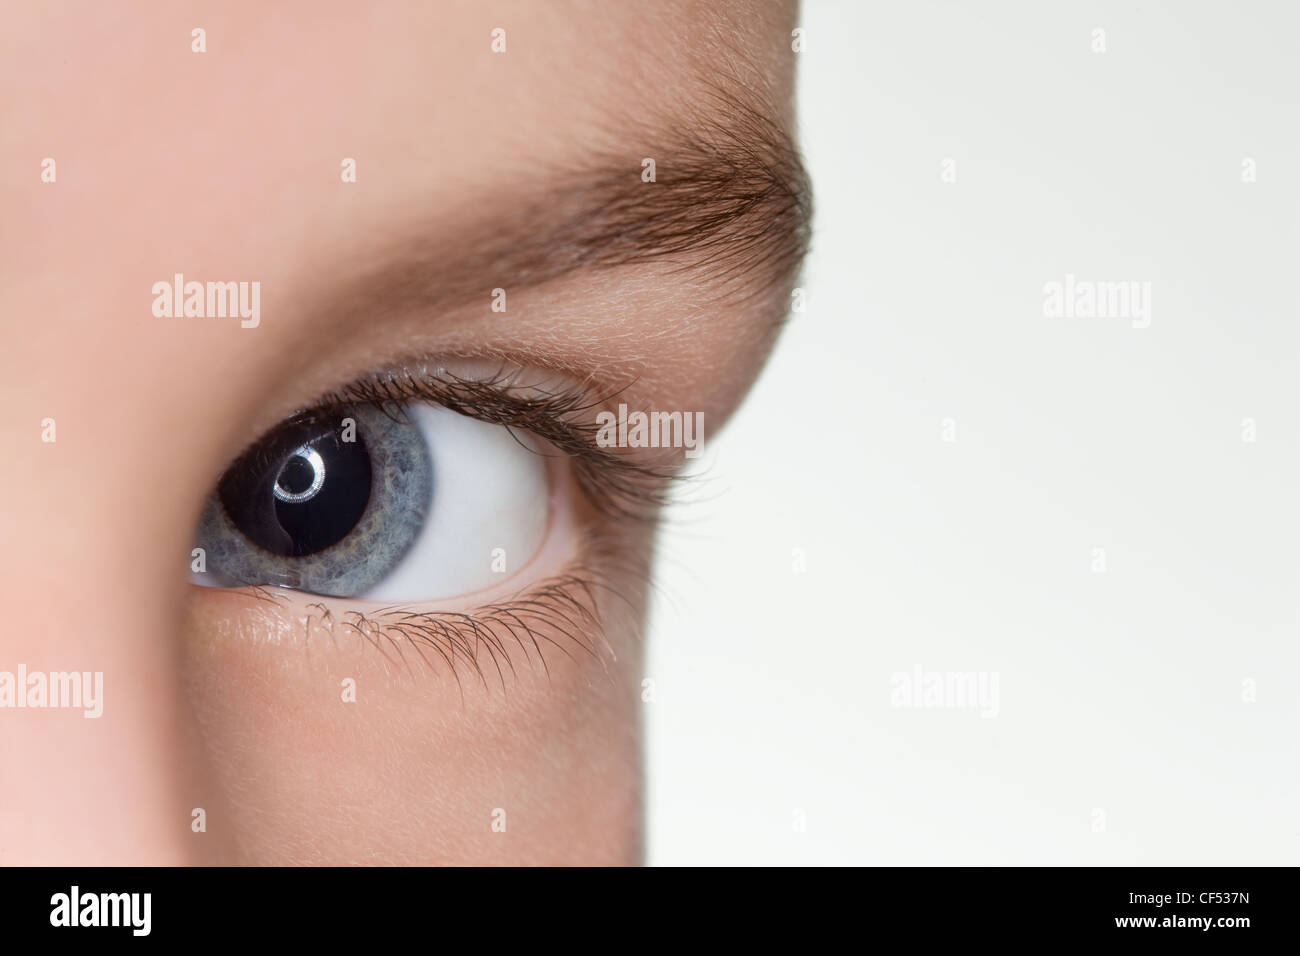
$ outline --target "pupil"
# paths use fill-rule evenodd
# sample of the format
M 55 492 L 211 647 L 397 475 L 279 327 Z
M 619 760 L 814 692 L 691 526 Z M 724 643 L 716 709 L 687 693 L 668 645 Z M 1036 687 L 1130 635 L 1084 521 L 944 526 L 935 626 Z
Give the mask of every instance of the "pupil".
M 325 550 L 346 538 L 365 514 L 370 498 L 372 474 L 370 457 L 360 433 L 353 442 L 341 441 L 343 414 L 319 416 L 288 422 L 268 435 L 234 464 L 221 481 L 219 496 L 231 523 L 254 544 L 277 555 L 301 557 Z

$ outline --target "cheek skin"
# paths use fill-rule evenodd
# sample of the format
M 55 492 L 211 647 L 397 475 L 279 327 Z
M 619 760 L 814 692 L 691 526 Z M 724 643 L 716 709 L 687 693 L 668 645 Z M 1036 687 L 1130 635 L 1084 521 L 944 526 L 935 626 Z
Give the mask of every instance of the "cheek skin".
M 548 659 L 550 681 L 539 666 L 522 668 L 504 690 L 465 679 L 463 704 L 453 679 L 389 667 L 373 646 L 340 637 L 340 648 L 290 649 L 252 642 L 199 639 L 185 682 L 230 816 L 237 863 L 362 864 L 631 864 L 639 858 L 639 766 L 635 682 L 625 667 L 607 674 L 556 655 Z M 341 686 L 346 677 L 356 681 L 356 703 L 343 703 Z M 505 810 L 506 832 L 492 832 L 496 808 Z
M 639 720 L 640 646 L 635 636 L 645 600 L 640 578 L 622 573 L 609 581 L 621 598 L 598 601 L 605 632 L 595 654 L 583 651 L 563 629 L 530 621 L 545 658 L 512 645 L 505 656 L 478 651 L 479 674 L 469 660 L 457 658 L 454 670 L 426 644 L 423 653 L 338 623 L 349 603 L 331 601 L 336 624 L 328 626 L 317 611 L 306 619 L 308 597 L 296 596 L 283 608 L 242 592 L 193 589 L 183 679 L 207 751 L 214 788 L 205 805 L 221 806 L 228 822 L 209 816 L 208 827 L 231 845 L 232 862 L 251 864 L 635 864 L 641 853 Z M 617 542 L 621 554 L 649 549 L 648 535 Z M 515 587 L 526 587 L 539 576 L 530 571 Z

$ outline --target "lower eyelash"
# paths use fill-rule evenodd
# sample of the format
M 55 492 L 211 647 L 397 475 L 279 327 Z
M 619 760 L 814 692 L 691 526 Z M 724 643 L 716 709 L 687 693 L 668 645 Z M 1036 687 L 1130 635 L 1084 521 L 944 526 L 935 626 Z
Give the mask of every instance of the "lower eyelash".
M 445 668 L 454 677 L 464 703 L 462 675 L 467 673 L 489 689 L 496 683 L 506 694 L 519 666 L 540 666 L 549 679 L 548 653 L 559 653 L 576 661 L 579 654 L 605 663 L 617 657 L 605 637 L 601 595 L 635 609 L 635 602 L 611 583 L 611 577 L 633 582 L 635 587 L 649 578 L 644 565 L 612 573 L 594 571 L 594 564 L 609 568 L 627 556 L 611 547 L 601 536 L 591 531 L 581 557 L 565 573 L 542 580 L 515 598 L 486 605 L 469 612 L 413 611 L 404 605 L 336 613 L 325 600 L 310 603 L 305 636 L 308 648 L 314 632 L 327 634 L 337 647 L 339 636 L 355 634 L 387 659 L 392 666 L 413 673 L 420 664 L 435 673 Z M 280 605 L 286 600 L 273 590 L 259 586 L 246 589 L 256 596 Z M 413 653 L 408 656 L 402 648 L 408 645 Z

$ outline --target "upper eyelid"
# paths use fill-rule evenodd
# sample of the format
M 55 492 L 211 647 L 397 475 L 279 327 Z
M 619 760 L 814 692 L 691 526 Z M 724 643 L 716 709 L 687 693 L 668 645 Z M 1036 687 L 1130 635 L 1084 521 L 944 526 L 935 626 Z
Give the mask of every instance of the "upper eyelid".
M 575 417 L 601 408 L 620 392 L 596 393 L 590 383 L 583 385 L 574 383 L 526 385 L 520 374 L 501 371 L 484 378 L 464 377 L 441 368 L 390 368 L 363 377 L 325 395 L 301 414 L 328 407 L 366 402 L 391 413 L 409 401 L 425 401 L 484 422 L 528 431 L 574 459 L 578 484 L 593 506 L 605 513 L 633 521 L 654 521 L 668 500 L 671 485 L 682 478 L 674 470 L 647 464 L 597 444 L 594 414 L 589 424 Z

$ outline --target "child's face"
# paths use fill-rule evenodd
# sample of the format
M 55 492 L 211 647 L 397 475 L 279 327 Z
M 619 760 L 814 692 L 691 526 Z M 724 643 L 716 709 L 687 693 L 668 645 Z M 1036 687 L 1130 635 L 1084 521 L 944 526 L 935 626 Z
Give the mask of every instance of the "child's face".
M 632 480 L 638 518 L 653 518 L 657 472 L 682 465 L 685 449 L 605 448 L 625 465 L 518 462 L 477 420 L 455 452 L 432 430 L 428 454 L 461 468 L 459 483 L 436 472 L 436 507 L 466 519 L 416 569 L 454 590 L 384 598 L 195 586 L 194 548 L 227 562 L 195 531 L 223 473 L 246 447 L 325 394 L 388 367 L 480 377 L 489 366 L 632 410 L 680 411 L 711 437 L 745 393 L 769 351 L 787 305 L 805 208 L 782 144 L 792 77 L 793 4 L 763 0 L 640 3 L 510 2 L 304 5 L 297 13 L 252 2 L 61 6 L 7 3 L 0 155 L 6 156 L 0 232 L 4 469 L 0 572 L 6 585 L 0 671 L 102 673 L 101 716 L 44 706 L 0 710 L 0 863 L 345 862 L 416 863 L 636 862 L 640 845 L 639 713 L 644 704 L 639 637 L 654 522 L 617 515 L 605 483 L 580 477 L 605 468 Z M 158 305 L 179 274 L 183 283 L 239 283 L 258 308 L 223 317 Z M 421 630 L 375 624 L 396 600 L 420 616 Z M 481 615 L 481 634 L 453 612 Z M 483 575 L 444 573 L 449 560 Z

